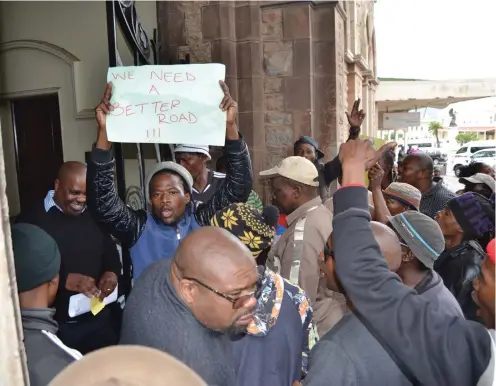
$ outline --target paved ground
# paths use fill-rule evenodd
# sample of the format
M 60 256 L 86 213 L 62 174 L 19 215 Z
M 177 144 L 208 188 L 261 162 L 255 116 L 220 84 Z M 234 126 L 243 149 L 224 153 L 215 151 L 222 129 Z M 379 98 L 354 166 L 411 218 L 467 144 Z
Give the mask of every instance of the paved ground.
M 443 176 L 443 181 L 446 187 L 454 192 L 455 192 L 460 189 L 463 189 L 464 185 L 458 182 L 459 178 L 457 178 L 452 172 L 450 176 L 450 174 Z

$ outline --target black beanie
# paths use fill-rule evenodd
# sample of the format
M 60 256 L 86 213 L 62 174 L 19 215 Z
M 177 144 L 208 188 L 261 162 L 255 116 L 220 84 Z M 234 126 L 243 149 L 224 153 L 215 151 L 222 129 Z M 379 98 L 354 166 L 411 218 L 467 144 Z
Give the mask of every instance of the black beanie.
M 465 234 L 465 239 L 480 238 L 488 232 L 494 229 L 495 223 L 495 210 L 491 201 L 479 194 L 472 192 L 467 192 L 448 201 L 447 206 L 452 212 Z
M 61 260 L 59 250 L 54 239 L 40 228 L 34 225 L 24 223 L 14 224 L 11 230 L 18 292 L 20 293 L 28 291 L 40 286 L 52 280 L 59 272 Z

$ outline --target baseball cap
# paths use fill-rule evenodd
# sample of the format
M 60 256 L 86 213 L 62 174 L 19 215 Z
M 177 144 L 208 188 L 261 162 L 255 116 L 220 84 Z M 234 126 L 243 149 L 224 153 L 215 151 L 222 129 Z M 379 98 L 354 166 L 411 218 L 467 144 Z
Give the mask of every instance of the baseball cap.
M 487 185 L 494 193 L 496 187 L 494 178 L 493 178 L 489 175 L 482 173 L 477 173 L 469 177 L 461 178 L 459 180 L 460 183 L 465 184 L 469 183 L 476 184 L 483 184 Z
M 177 153 L 198 153 L 207 156 L 208 160 L 212 159 L 209 153 L 209 147 L 207 146 L 194 145 L 184 144 L 179 144 L 175 146 L 174 150 L 174 154 Z
M 284 177 L 302 184 L 315 187 L 319 186 L 317 169 L 313 163 L 305 158 L 297 156 L 292 156 L 286 158 L 277 165 L 276 167 L 260 172 L 260 176 L 270 178 L 278 176 Z
M 394 199 L 411 208 L 412 209 L 419 210 L 420 203 L 421 199 L 421 192 L 416 188 L 409 184 L 397 182 L 393 182 L 382 192 L 387 197 Z
M 69 365 L 50 382 L 48 386 L 97 386 L 122 384 L 128 386 L 173 386 L 177 385 L 188 386 L 208 386 L 193 370 L 167 353 L 152 348 L 141 346 L 121 345 L 113 346 L 92 352 L 81 359 Z
M 395 216 L 388 217 L 389 222 L 397 233 L 414 254 L 416 258 L 428 268 L 432 269 L 435 261 L 445 248 L 445 240 L 440 227 L 436 221 L 425 215 L 417 211 L 410 210 Z
M 302 136 L 294 143 L 294 147 L 295 149 L 297 145 L 301 143 L 304 144 L 308 144 L 314 147 L 316 153 L 317 159 L 320 159 L 325 157 L 324 153 L 320 150 L 319 150 L 317 141 L 313 138 L 308 136 Z
M 193 179 L 189 171 L 182 166 L 174 162 L 168 161 L 164 161 L 166 162 L 157 163 L 150 171 L 147 176 L 145 188 L 146 199 L 149 204 L 151 203 L 149 188 L 150 182 L 154 175 L 162 171 L 170 171 L 178 174 L 183 179 L 186 184 L 187 191 L 191 194 L 193 183 Z

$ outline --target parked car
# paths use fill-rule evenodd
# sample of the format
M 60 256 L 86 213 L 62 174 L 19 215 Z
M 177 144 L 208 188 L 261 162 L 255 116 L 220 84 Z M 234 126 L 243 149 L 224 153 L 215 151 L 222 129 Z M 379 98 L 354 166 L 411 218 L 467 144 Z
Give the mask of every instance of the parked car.
M 473 154 L 470 158 L 470 163 L 475 162 L 481 162 L 486 164 L 494 168 L 496 167 L 496 149 L 492 148 L 494 149 L 487 149 L 478 151 Z
M 461 167 L 467 165 L 472 161 L 471 156 L 477 152 L 483 150 L 494 150 L 496 147 L 496 140 L 487 140 L 485 141 L 472 141 L 464 145 L 454 154 L 450 160 L 451 167 L 457 177 L 459 176 Z
M 444 152 L 439 148 L 428 148 L 430 149 L 420 150 L 427 154 L 432 158 L 434 166 L 435 165 L 442 164 L 447 162 L 448 158 L 447 154 Z

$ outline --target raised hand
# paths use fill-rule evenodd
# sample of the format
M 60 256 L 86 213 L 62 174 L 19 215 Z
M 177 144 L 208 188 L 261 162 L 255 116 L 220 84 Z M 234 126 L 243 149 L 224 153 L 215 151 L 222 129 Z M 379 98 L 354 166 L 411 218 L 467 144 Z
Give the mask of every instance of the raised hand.
M 226 118 L 226 124 L 235 124 L 237 115 L 237 103 L 233 99 L 230 94 L 229 88 L 222 79 L 219 83 L 224 93 L 223 99 L 219 107 L 224 111 L 227 111 Z
M 379 161 L 382 153 L 393 149 L 398 145 L 394 142 L 388 143 L 382 146 L 379 150 L 375 150 L 370 140 L 357 140 L 353 141 L 349 141 L 341 145 L 339 153 L 339 158 L 343 166 L 348 163 L 353 164 L 360 164 L 364 166 L 366 171 L 370 169 Z
M 106 116 L 115 108 L 110 104 L 110 100 L 112 95 L 112 82 L 107 83 L 103 98 L 102 99 L 95 109 L 96 117 L 97 122 L 100 128 L 106 128 Z
M 354 102 L 351 113 L 345 112 L 350 126 L 349 135 L 349 139 L 358 139 L 360 132 L 360 128 L 366 115 L 363 110 L 359 110 L 360 104 L 360 98 Z
M 347 117 L 350 127 L 353 127 L 360 128 L 366 115 L 366 114 L 363 110 L 359 110 L 361 100 L 359 97 L 354 103 L 352 108 L 351 113 L 346 112 Z

